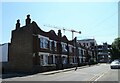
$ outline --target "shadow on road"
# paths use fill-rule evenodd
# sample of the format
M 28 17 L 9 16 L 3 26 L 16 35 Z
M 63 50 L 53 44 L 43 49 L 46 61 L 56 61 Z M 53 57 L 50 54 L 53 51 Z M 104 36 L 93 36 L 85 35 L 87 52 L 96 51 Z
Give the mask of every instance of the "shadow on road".
M 11 73 L 6 73 L 2 74 L 2 79 L 4 79 L 16 77 L 22 77 L 30 75 L 33 75 L 37 73 L 15 73 L 9 72 Z

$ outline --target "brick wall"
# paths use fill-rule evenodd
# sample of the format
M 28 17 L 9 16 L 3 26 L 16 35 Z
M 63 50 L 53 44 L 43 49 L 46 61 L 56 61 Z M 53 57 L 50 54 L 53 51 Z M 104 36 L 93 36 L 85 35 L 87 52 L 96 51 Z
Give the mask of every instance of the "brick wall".
M 11 44 L 9 48 L 10 48 L 9 51 L 9 63 L 11 67 L 10 69 L 16 71 L 20 71 L 24 70 L 22 71 L 32 70 L 33 64 L 32 60 L 33 54 L 33 42 L 32 27 L 30 26 L 26 26 L 28 27 L 23 27 L 17 30 L 13 30 L 12 33 Z

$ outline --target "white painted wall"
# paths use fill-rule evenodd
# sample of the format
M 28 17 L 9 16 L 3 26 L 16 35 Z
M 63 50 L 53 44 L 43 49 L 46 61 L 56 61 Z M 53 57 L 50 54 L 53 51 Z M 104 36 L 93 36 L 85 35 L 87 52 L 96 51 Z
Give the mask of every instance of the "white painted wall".
M 8 43 L 4 43 L 6 44 L 0 45 L 0 62 L 8 62 Z

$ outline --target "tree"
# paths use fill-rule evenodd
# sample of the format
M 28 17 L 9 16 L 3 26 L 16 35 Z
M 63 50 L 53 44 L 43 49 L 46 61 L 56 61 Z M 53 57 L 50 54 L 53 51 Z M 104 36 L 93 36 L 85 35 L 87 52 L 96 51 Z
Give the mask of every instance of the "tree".
M 113 61 L 115 59 L 120 59 L 120 37 L 116 38 L 112 44 L 111 55 L 112 53 L 112 57 Z

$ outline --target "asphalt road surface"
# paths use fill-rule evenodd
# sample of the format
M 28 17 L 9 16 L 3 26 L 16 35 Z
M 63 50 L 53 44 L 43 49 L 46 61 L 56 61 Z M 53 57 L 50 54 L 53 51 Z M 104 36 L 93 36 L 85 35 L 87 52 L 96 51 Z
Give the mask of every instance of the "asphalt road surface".
M 53 74 L 45 75 L 44 73 L 40 73 L 33 75 L 26 76 L 20 77 L 16 77 L 4 79 L 1 81 L 118 81 L 119 74 L 118 69 L 110 69 L 110 64 L 99 64 L 101 65 L 96 65 L 80 69 L 75 70 L 77 71 L 74 70 L 63 72 Z

